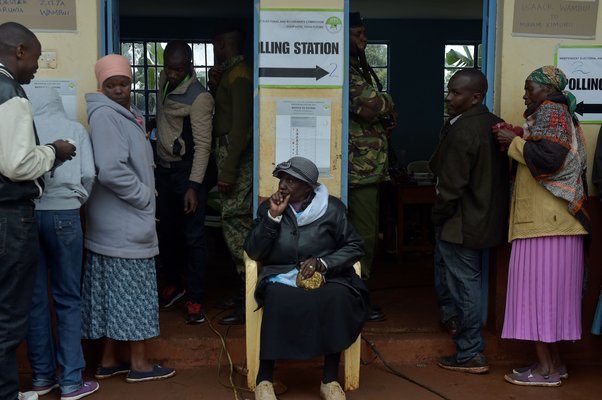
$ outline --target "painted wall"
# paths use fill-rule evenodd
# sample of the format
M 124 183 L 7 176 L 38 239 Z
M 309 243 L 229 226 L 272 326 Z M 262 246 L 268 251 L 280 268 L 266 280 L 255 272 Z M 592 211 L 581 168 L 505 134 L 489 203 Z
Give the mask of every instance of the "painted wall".
M 443 123 L 444 57 L 445 45 L 464 42 L 480 42 L 482 29 L 481 20 L 364 20 L 369 41 L 386 41 L 390 46 L 390 92 L 395 102 L 399 117 L 398 126 L 393 134 L 392 145 L 400 167 L 412 161 L 429 159 L 437 144 L 439 131 Z
M 96 91 L 97 85 L 94 73 L 94 66 L 99 54 L 100 29 L 99 25 L 100 17 L 98 0 L 76 0 L 77 22 L 77 33 L 64 33 L 34 32 L 42 44 L 42 51 L 57 51 L 57 69 L 51 69 L 39 68 L 35 78 L 40 79 L 74 79 L 77 83 L 77 103 L 78 119 L 83 123 L 87 121 L 84 93 Z

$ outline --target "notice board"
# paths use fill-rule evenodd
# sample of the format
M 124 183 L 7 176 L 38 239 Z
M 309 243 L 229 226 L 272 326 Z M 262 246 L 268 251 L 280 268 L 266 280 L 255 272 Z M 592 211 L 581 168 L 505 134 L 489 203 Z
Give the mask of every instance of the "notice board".
M 577 107 L 576 111 L 577 117 L 581 123 L 588 124 L 602 124 L 602 45 L 583 46 L 575 45 L 561 45 L 557 47 L 556 60 L 556 66 L 562 70 L 567 76 L 568 80 L 568 84 L 566 90 L 570 91 L 577 98 Z
M 517 36 L 557 37 L 591 39 L 595 39 L 599 0 L 515 0 L 512 35 Z
M 319 181 L 326 186 L 332 195 L 346 201 L 347 157 L 347 142 L 345 126 L 347 115 L 347 90 L 346 85 L 348 58 L 345 39 L 349 28 L 345 25 L 348 2 L 343 0 L 255 0 L 255 122 L 254 133 L 255 155 L 255 199 L 260 201 L 270 196 L 277 189 L 278 181 L 272 175 L 275 165 L 294 156 L 302 156 L 314 161 L 320 172 Z
M 45 31 L 77 31 L 76 16 L 76 0 L 0 0 L 0 23 L 11 22 L 17 22 L 32 30 Z

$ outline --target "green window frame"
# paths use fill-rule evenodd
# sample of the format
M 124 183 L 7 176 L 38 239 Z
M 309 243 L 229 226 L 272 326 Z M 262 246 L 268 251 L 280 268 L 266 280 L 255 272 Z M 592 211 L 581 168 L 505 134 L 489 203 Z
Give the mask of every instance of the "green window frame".
M 382 85 L 382 92 L 389 92 L 390 88 L 390 75 L 389 71 L 390 61 L 390 57 L 389 53 L 390 47 L 388 42 L 380 41 L 372 41 L 367 44 L 365 52 L 368 63 L 373 69 L 378 77 Z
M 482 45 L 479 43 L 472 42 L 470 43 L 449 43 L 445 45 L 444 58 L 444 73 L 443 86 L 444 100 L 448 92 L 448 83 L 452 76 L 460 69 L 473 68 L 481 69 L 482 65 Z M 444 104 L 444 119 L 448 117 L 447 111 Z
M 147 121 L 156 115 L 157 98 L 159 79 L 160 74 L 164 66 L 163 53 L 168 40 L 134 40 L 122 39 L 121 44 L 121 54 L 128 59 L 133 70 L 132 89 L 131 95 L 133 104 L 142 111 Z M 192 63 L 197 77 L 202 85 L 206 87 L 209 69 L 214 65 L 213 46 L 211 41 L 187 40 L 193 55 Z

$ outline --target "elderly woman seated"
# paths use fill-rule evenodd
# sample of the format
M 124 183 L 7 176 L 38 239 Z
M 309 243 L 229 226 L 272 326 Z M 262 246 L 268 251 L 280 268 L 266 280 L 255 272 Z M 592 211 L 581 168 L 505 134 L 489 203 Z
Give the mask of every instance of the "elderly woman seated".
M 360 278 L 356 275 L 352 265 L 363 256 L 362 240 L 347 220 L 345 207 L 339 200 L 329 195 L 326 187 L 318 183 L 318 169 L 311 161 L 302 157 L 295 157 L 278 165 L 272 174 L 279 179 L 278 190 L 259 207 L 254 227 L 245 241 L 245 250 L 251 258 L 261 262 L 255 296 L 259 305 L 264 311 L 261 329 L 260 362 L 255 398 L 259 400 L 276 400 L 272 384 L 275 359 L 307 359 L 325 355 L 320 395 L 323 399 L 332 400 L 345 399 L 345 394 L 338 382 L 338 372 L 341 353 L 357 339 L 366 318 L 369 307 L 367 290 Z

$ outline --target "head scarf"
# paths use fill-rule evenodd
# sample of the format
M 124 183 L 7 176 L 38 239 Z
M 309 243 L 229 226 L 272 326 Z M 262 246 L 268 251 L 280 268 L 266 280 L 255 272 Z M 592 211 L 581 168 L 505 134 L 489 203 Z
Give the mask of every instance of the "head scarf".
M 575 112 L 577 103 L 574 95 L 570 92 L 564 90 L 568 83 L 567 77 L 563 71 L 556 67 L 547 65 L 549 66 L 544 66 L 533 71 L 527 78 L 528 81 L 531 81 L 536 83 L 553 87 L 556 91 L 563 94 L 566 99 L 567 106 L 573 118 Z
M 99 86 L 103 86 L 104 81 L 114 76 L 124 76 L 132 78 L 132 69 L 129 63 L 129 60 L 123 56 L 115 54 L 111 54 L 103 57 L 96 62 L 95 67 L 95 73 Z

